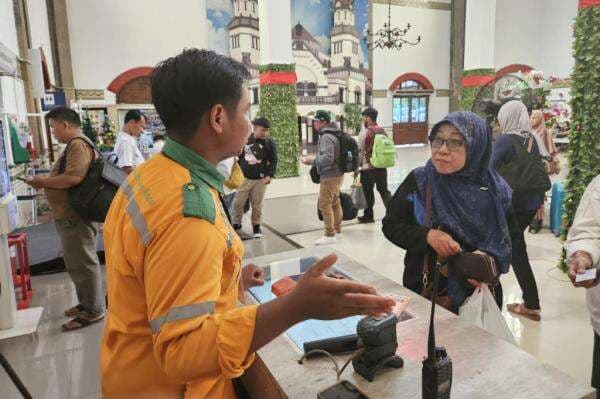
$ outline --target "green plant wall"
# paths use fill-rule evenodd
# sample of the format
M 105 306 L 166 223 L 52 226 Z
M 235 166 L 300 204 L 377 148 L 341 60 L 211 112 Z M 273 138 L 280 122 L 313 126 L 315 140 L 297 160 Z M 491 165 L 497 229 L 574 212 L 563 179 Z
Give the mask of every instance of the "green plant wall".
M 362 112 L 360 106 L 356 104 L 346 104 L 344 107 L 344 116 L 347 122 L 347 126 L 353 130 L 354 134 L 358 134 L 361 128 L 362 117 L 361 112 Z
M 590 181 L 600 173 L 600 158 L 598 150 L 600 143 L 600 5 L 586 8 L 580 9 L 574 25 L 574 37 L 573 54 L 575 61 L 575 65 L 572 76 L 571 98 L 572 118 L 568 155 L 569 159 L 569 172 L 565 186 L 565 197 L 563 217 L 563 239 L 566 239 L 566 235 L 573 222 L 574 217 L 582 195 Z M 564 253 L 559 266 L 564 270 L 566 266 Z
M 299 172 L 299 143 L 298 124 L 296 107 L 297 101 L 295 86 L 294 84 L 267 84 L 261 86 L 258 116 L 266 118 L 271 121 L 271 137 L 276 141 L 278 149 L 278 165 L 276 178 L 298 176 Z M 295 72 L 295 67 L 292 63 L 291 65 L 283 64 L 270 64 L 265 66 L 260 66 L 260 73 L 269 72 Z

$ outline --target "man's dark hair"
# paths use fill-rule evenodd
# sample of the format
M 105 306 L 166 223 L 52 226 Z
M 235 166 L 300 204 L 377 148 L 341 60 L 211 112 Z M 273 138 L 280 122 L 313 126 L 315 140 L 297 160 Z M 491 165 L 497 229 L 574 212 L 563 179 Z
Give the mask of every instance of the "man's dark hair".
M 131 121 L 138 122 L 143 118 L 145 118 L 145 116 L 138 110 L 136 110 L 132 109 L 127 112 L 124 119 L 124 124 L 126 124 Z
M 271 124 L 269 120 L 265 118 L 260 117 L 253 120 L 252 123 L 253 125 L 260 126 L 266 129 L 270 129 L 271 128 Z
M 168 133 L 190 137 L 196 132 L 203 116 L 216 104 L 221 104 L 226 107 L 229 112 L 234 112 L 241 98 L 243 83 L 251 77 L 246 68 L 239 62 L 211 51 L 195 49 L 185 49 L 182 53 L 161 62 L 156 66 L 152 76 L 152 101 Z
M 365 116 L 370 118 L 373 122 L 377 122 L 378 112 L 377 110 L 371 107 L 369 107 L 362 111 L 362 116 Z
M 45 116 L 46 119 L 52 119 L 57 121 L 64 122 L 77 127 L 81 127 L 81 121 L 78 113 L 72 109 L 67 107 L 57 107 L 48 112 Z

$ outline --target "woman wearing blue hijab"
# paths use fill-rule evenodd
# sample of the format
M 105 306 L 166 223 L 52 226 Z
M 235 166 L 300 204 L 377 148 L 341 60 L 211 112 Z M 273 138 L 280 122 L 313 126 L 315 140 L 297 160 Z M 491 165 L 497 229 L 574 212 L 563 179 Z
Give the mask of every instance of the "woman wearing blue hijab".
M 424 291 L 423 280 L 425 255 L 429 254 L 429 270 L 433 270 L 436 257 L 446 258 L 463 251 L 482 251 L 494 257 L 502 273 L 508 273 L 511 257 L 511 247 L 507 217 L 511 203 L 511 190 L 502 178 L 489 167 L 492 150 L 492 133 L 485 121 L 472 112 L 455 112 L 448 115 L 433 127 L 430 137 L 432 156 L 427 164 L 412 171 L 399 188 L 390 203 L 383 224 L 383 231 L 388 240 L 406 250 L 403 285 L 420 294 Z M 472 286 L 456 277 L 451 276 L 440 281 L 441 296 L 447 290 L 446 308 L 456 311 L 473 290 Z M 431 194 L 431 221 L 425 224 L 425 197 L 428 190 Z M 500 307 L 502 299 L 501 287 L 499 285 L 494 293 Z

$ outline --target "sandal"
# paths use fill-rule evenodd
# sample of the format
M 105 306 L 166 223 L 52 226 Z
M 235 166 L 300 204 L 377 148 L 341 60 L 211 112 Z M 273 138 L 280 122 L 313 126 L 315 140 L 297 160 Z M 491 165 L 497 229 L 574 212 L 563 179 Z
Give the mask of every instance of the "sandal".
M 508 311 L 516 315 L 524 317 L 534 321 L 541 321 L 541 316 L 538 312 L 532 311 L 528 311 L 524 304 L 520 303 L 513 303 L 506 306 Z
M 78 316 L 84 313 L 84 309 L 83 305 L 79 304 L 75 306 L 68 309 L 64 312 L 65 316 L 72 317 Z
M 67 323 L 62 325 L 63 331 L 72 331 L 80 329 L 88 326 L 94 323 L 101 321 L 104 317 L 104 313 L 93 316 L 80 316 L 73 319 Z

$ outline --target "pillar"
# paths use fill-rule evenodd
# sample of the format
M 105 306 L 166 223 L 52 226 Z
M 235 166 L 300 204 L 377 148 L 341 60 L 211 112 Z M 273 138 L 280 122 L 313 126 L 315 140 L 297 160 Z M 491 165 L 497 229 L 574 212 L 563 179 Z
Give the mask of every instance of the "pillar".
M 473 104 L 476 95 L 480 87 L 488 83 L 494 79 L 495 25 L 496 0 L 466 0 L 466 7 L 465 18 L 464 63 L 461 84 L 462 88 L 460 102 L 460 108 L 464 110 L 470 110 Z
M 299 146 L 296 104 L 297 100 L 295 89 L 296 77 L 295 68 L 292 61 L 291 24 L 291 9 L 290 0 L 259 0 L 260 57 L 261 61 L 260 72 L 260 95 L 258 116 L 271 120 L 271 135 L 278 145 L 278 166 L 277 177 L 285 177 L 298 176 L 299 156 Z
M 600 60 L 597 56 L 600 52 L 600 42 L 597 38 L 600 31 L 600 0 L 579 0 L 579 10 L 574 26 L 574 35 L 573 56 L 575 60 L 572 77 L 571 94 L 572 115 L 569 147 L 568 151 L 569 171 L 565 186 L 566 197 L 564 203 L 563 222 L 563 240 L 571 226 L 583 192 L 592 179 L 600 173 L 600 135 L 597 130 L 600 125 Z M 566 267 L 564 255 L 561 264 L 562 268 Z
M 460 95 L 462 74 L 464 67 L 465 35 L 466 0 L 453 0 L 451 4 L 451 40 L 450 69 L 450 91 L 449 112 L 459 111 L 460 107 Z

